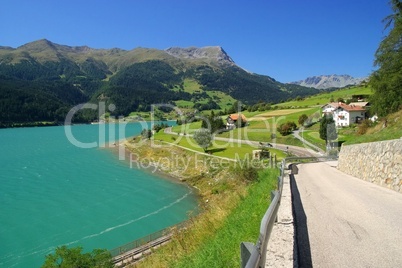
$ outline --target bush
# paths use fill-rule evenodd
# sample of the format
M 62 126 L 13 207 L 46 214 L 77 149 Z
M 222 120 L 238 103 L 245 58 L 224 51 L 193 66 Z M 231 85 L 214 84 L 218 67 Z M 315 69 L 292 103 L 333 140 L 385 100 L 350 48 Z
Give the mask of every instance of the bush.
M 358 126 L 357 133 L 358 135 L 362 135 L 366 133 L 369 127 L 371 127 L 373 124 L 371 120 L 367 119 L 363 120 Z
M 300 126 L 303 126 L 306 121 L 308 120 L 308 116 L 305 114 L 303 114 L 299 117 L 298 122 Z
M 243 181 L 250 182 L 258 180 L 258 169 L 250 165 L 247 165 L 247 163 L 244 163 L 243 167 L 241 164 L 235 166 L 233 173 L 236 174 L 236 179 Z
M 157 133 L 162 129 L 168 128 L 170 126 L 166 123 L 159 123 L 161 124 L 156 124 L 153 126 L 153 130 Z
M 143 139 L 150 139 L 152 136 L 152 131 L 149 129 L 144 129 L 141 131 L 141 135 Z
M 289 122 L 284 123 L 278 126 L 277 130 L 281 135 L 285 136 L 290 134 L 295 130 L 297 129 L 297 125 L 293 122 L 289 121 Z
M 90 253 L 82 253 L 82 247 L 70 248 L 65 247 L 67 246 L 56 247 L 56 250 L 54 254 L 50 254 L 46 256 L 45 262 L 42 266 L 42 268 L 54 268 L 58 267 L 65 268 L 73 267 L 94 268 L 113 268 L 112 257 L 110 253 L 105 249 L 95 249 Z

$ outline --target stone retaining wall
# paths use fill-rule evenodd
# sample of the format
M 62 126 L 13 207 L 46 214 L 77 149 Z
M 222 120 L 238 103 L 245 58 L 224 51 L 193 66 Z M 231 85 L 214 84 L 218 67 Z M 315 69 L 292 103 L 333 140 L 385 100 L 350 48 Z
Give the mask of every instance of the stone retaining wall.
M 360 144 L 354 145 L 342 146 L 339 156 L 338 165 L 338 169 L 353 176 L 394 190 L 402 193 L 402 139 L 394 140 Z

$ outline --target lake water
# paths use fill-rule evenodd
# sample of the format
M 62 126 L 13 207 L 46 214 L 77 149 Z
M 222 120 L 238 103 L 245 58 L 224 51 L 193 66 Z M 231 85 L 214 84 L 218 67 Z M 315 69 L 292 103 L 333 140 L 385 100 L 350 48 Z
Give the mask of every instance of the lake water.
M 38 128 L 0 129 L 0 267 L 40 267 L 43 263 L 46 255 L 53 252 L 57 246 L 66 245 L 70 247 L 82 246 L 86 252 L 96 248 L 111 249 L 187 219 L 189 211 L 197 210 L 196 196 L 190 188 L 183 184 L 160 178 L 151 173 L 136 169 L 130 169 L 128 161 L 119 160 L 117 154 L 106 148 L 97 147 L 85 149 L 74 146 L 67 138 L 64 127 L 44 127 Z M 106 128 L 105 138 L 101 134 L 101 143 L 109 140 L 109 136 L 119 138 L 118 125 L 78 125 L 70 127 L 74 138 L 82 143 L 99 142 L 99 127 Z M 130 123 L 125 127 L 124 136 L 131 136 L 139 134 L 142 126 L 138 123 Z

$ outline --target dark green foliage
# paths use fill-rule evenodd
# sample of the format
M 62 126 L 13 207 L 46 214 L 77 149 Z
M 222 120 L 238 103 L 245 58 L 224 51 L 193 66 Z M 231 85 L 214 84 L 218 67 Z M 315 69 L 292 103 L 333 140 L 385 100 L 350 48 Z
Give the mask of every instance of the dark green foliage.
M 111 85 L 117 85 L 121 86 L 130 87 L 137 85 L 135 84 L 147 85 L 151 85 L 151 88 L 157 85 L 169 84 L 173 85 L 178 84 L 181 80 L 181 74 L 176 74 L 174 69 L 168 64 L 162 61 L 156 60 L 152 60 L 147 62 L 137 63 L 132 65 L 122 70 L 115 75 L 110 80 Z M 169 91 L 168 86 L 164 90 Z
M 127 115 L 133 111 L 150 111 L 150 104 L 162 104 L 177 100 L 191 100 L 191 94 L 182 91 L 173 93 L 168 86 L 179 82 L 181 78 L 171 66 L 161 61 L 146 61 L 148 62 L 134 64 L 117 73 L 114 77 L 110 79 L 110 85 L 98 94 L 105 94 L 108 98 L 108 103 L 114 103 L 117 109 L 111 114 L 118 115 Z
M 216 102 L 211 99 L 209 99 L 207 103 L 195 103 L 193 108 L 198 110 L 200 111 L 207 110 L 220 109 L 220 107 Z
M 157 133 L 161 130 L 166 128 L 170 126 L 169 125 L 165 123 L 159 123 L 161 124 L 156 124 L 153 126 L 153 130 Z
M 65 117 L 72 106 L 81 103 L 86 102 L 88 99 L 80 90 L 67 83 L 60 81 L 39 82 L 33 81 L 27 81 L 11 79 L 0 79 L 0 125 L 4 127 L 10 126 L 14 123 L 26 123 L 38 121 L 53 121 L 64 122 Z M 86 119 L 77 117 L 76 121 L 82 122 Z
M 31 58 L 30 60 L 23 60 L 19 63 L 15 64 L 0 64 L 0 127 L 9 127 L 15 124 L 31 125 L 32 122 L 45 121 L 64 122 L 66 116 L 69 110 L 74 106 L 78 104 L 87 102 L 92 94 L 99 89 L 102 83 L 98 81 L 85 77 L 85 73 L 81 71 L 79 66 L 71 61 L 63 59 L 57 62 L 46 62 L 42 64 Z M 73 119 L 73 122 L 88 122 L 96 119 L 97 113 L 94 111 L 79 111 Z
M 278 102 L 287 98 L 296 93 L 304 96 L 320 92 L 317 89 L 307 88 L 296 85 L 287 84 L 286 86 L 267 76 L 251 74 L 236 66 L 229 67 L 219 70 L 214 69 L 208 66 L 201 66 L 194 70 L 192 70 L 200 84 L 204 87 L 205 90 L 213 90 L 218 89 L 230 95 L 234 98 L 245 102 L 249 104 L 254 104 L 262 99 L 271 101 L 272 102 Z M 284 87 L 289 91 L 283 91 Z
M 232 105 L 228 110 L 227 113 L 230 114 L 238 113 L 243 111 L 246 110 L 246 106 L 244 105 L 239 101 L 235 101 Z
M 108 67 L 104 62 L 98 61 L 92 58 L 88 58 L 80 65 L 81 69 L 87 76 L 92 78 L 95 79 L 103 79 L 107 77 L 107 74 L 112 74 L 108 69 Z
M 144 129 L 141 131 L 141 135 L 143 139 L 150 139 L 152 136 L 152 130 L 148 129 Z
M 319 130 L 320 138 L 326 141 L 326 143 L 327 143 L 333 140 L 337 139 L 337 132 L 334 119 L 333 118 L 331 114 L 326 114 L 328 115 L 323 116 L 320 121 L 320 128 Z
M 113 268 L 112 257 L 110 253 L 106 250 L 102 249 L 95 249 L 89 253 L 83 253 L 81 247 L 72 248 L 68 248 L 65 246 L 60 246 L 62 247 L 57 247 L 55 253 L 47 255 L 44 263 L 41 268 L 57 268 L 55 267 L 64 268 L 70 268 L 74 267 L 81 268 Z
M 257 104 L 251 105 L 248 106 L 247 109 L 249 112 L 260 111 L 266 111 L 271 110 L 271 103 L 266 103 L 262 101 L 259 101 Z
M 402 108 L 402 25 L 402 3 L 398 0 L 391 0 L 393 13 L 384 20 L 386 23 L 386 28 L 393 26 L 388 35 L 380 44 L 375 54 L 375 64 L 379 67 L 377 71 L 373 72 L 370 78 L 370 83 L 374 91 L 374 93 L 370 100 L 373 111 L 380 116 L 384 116 L 397 111 Z
M 211 133 L 216 133 L 224 131 L 226 126 L 225 125 L 225 124 L 220 116 L 216 116 L 214 112 L 212 110 L 211 113 L 208 117 L 203 118 L 201 128 L 209 129 Z
M 290 134 L 295 130 L 297 129 L 297 125 L 293 122 L 289 121 L 289 122 L 284 123 L 278 126 L 277 129 L 277 130 L 281 135 L 286 136 Z

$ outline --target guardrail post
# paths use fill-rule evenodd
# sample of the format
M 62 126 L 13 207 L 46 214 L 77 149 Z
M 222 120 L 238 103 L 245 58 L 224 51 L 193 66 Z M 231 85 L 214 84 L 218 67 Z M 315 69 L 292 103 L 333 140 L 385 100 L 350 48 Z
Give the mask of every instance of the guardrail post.
M 278 194 L 282 194 L 279 192 L 275 191 L 271 191 L 271 203 L 273 201 L 277 193 Z M 275 219 L 274 222 L 277 223 L 278 221 L 278 217 L 279 216 L 275 215 Z
M 247 242 L 243 242 L 240 244 L 241 256 L 241 266 L 242 268 L 246 267 L 247 263 L 250 258 L 252 251 L 255 250 L 255 246 L 253 243 Z

